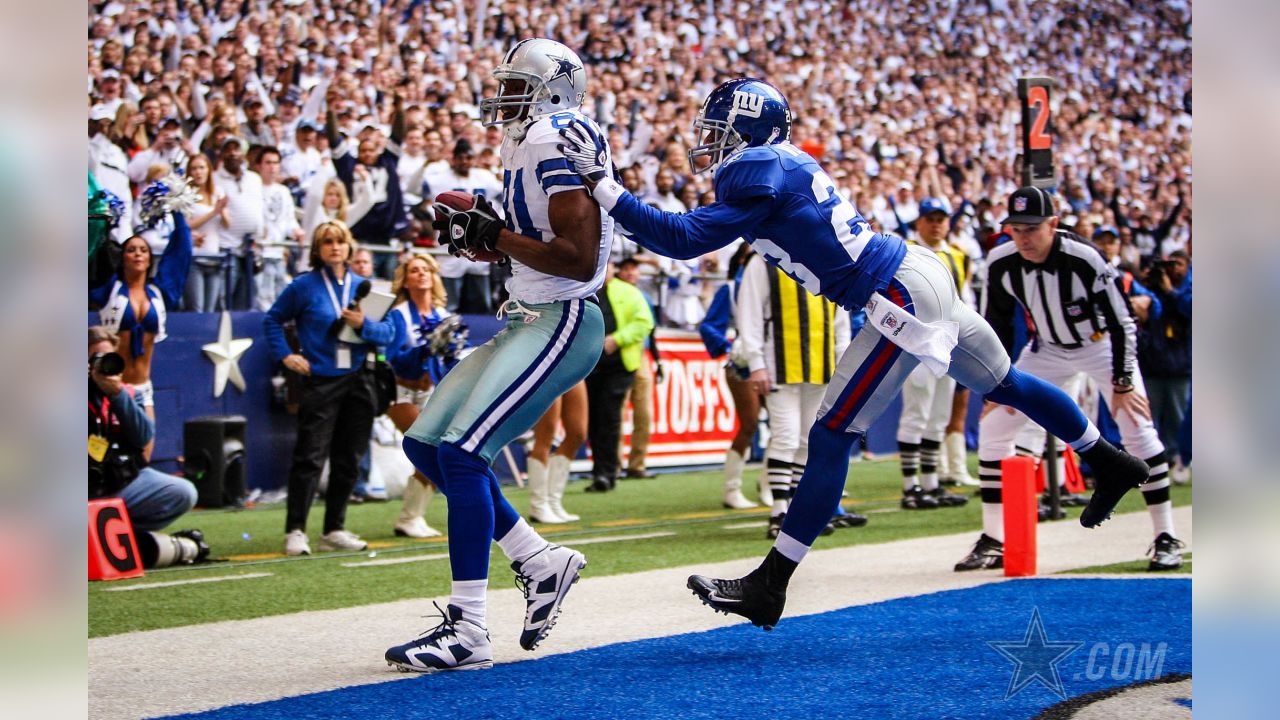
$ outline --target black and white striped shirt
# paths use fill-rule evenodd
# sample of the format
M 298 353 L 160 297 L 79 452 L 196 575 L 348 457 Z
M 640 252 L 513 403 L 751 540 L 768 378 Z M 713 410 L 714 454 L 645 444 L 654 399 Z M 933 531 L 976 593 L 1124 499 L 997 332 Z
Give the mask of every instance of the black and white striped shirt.
M 1094 246 L 1073 233 L 1059 230 L 1045 263 L 1035 264 L 1022 258 L 1012 241 L 996 246 L 988 255 L 988 280 L 983 313 L 1011 355 L 1015 355 L 1013 321 L 1018 303 L 1031 315 L 1036 340 L 1068 349 L 1078 348 L 1100 340 L 1109 333 L 1112 353 L 1113 379 L 1134 373 L 1136 366 L 1136 327 L 1119 283 L 1119 275 Z

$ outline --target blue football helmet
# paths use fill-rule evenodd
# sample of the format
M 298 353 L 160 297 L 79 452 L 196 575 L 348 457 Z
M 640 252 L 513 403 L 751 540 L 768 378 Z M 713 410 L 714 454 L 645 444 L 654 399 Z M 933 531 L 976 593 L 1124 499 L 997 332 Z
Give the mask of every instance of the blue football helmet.
M 791 115 L 788 101 L 777 88 L 767 82 L 752 78 L 737 78 L 723 83 L 710 93 L 693 124 L 694 146 L 687 153 L 693 174 L 715 170 L 731 154 L 743 148 L 786 142 L 790 137 Z M 709 157 L 712 163 L 706 168 L 699 168 L 695 158 Z

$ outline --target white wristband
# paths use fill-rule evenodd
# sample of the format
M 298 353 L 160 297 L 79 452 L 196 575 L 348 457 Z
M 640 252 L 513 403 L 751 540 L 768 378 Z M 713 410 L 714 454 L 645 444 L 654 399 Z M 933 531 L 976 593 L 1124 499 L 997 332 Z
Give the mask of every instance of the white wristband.
M 611 212 L 617 202 L 620 195 L 626 191 L 624 187 L 611 178 L 605 178 L 597 184 L 592 194 L 593 197 L 606 212 Z

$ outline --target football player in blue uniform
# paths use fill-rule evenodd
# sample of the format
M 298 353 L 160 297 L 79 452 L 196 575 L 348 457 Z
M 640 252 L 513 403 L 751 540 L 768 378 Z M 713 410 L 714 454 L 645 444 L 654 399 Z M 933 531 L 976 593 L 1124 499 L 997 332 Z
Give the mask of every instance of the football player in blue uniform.
M 445 376 L 404 438 L 405 455 L 448 497 L 448 531 L 453 590 L 439 626 L 419 638 L 386 650 L 385 660 L 402 670 L 423 672 L 491 667 L 493 657 L 485 619 L 490 544 L 495 540 L 510 560 L 528 602 L 520 646 L 531 651 L 554 625 L 563 599 L 586 562 L 582 553 L 546 542 L 507 502 L 490 467 L 496 453 L 532 426 L 555 400 L 588 375 L 602 353 L 605 321 L 594 297 L 603 285 L 614 223 L 591 198 L 559 150 L 558 128 L 574 124 L 596 128 L 579 110 L 587 89 L 585 70 L 577 55 L 558 41 L 527 38 L 514 46 L 492 73 L 499 82 L 498 94 L 481 102 L 485 125 L 503 126 L 504 222 L 482 196 L 471 210 L 461 211 L 436 202 L 434 223 L 453 254 L 484 258 L 511 257 L 513 273 L 506 285 L 510 298 L 499 313 L 508 315 L 507 325 L 496 337 L 477 348 Z
M 809 437 L 810 457 L 777 541 L 760 566 L 742 579 L 722 579 L 691 575 L 687 585 L 707 604 L 719 611 L 738 614 L 768 630 L 780 620 L 789 578 L 831 517 L 843 491 L 851 448 L 895 397 L 910 372 L 922 362 L 937 375 L 945 373 L 994 402 L 1015 407 L 1077 450 L 1097 472 L 1097 489 L 1080 522 L 1090 528 L 1107 518 L 1126 491 L 1146 481 L 1147 464 L 1109 444 L 1066 394 L 1036 377 L 1015 370 L 992 328 L 959 298 L 947 267 L 931 252 L 874 230 L 847 200 L 815 160 L 788 142 L 791 120 L 789 104 L 779 90 L 762 80 L 742 78 L 723 83 L 709 95 L 693 125 L 696 146 L 687 153 L 694 172 L 714 171 L 715 203 L 684 214 L 663 213 L 637 200 L 610 177 L 607 144 L 595 128 L 579 122 L 561 130 L 564 154 L 603 208 L 643 247 L 674 258 L 694 258 L 743 236 L 767 262 L 775 264 L 806 289 L 852 311 L 865 308 L 869 320 L 839 360 Z

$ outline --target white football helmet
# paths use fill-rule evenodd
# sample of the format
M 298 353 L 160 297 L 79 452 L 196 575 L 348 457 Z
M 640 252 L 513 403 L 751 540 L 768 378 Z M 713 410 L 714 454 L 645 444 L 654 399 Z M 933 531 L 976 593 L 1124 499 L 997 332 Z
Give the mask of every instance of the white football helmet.
M 511 48 L 492 74 L 499 82 L 497 96 L 482 98 L 480 106 L 484 126 L 503 125 L 507 136 L 516 140 L 523 138 L 528 127 L 536 119 L 546 114 L 581 107 L 586 91 L 586 73 L 582 62 L 576 53 L 561 43 L 543 38 L 524 39 Z

